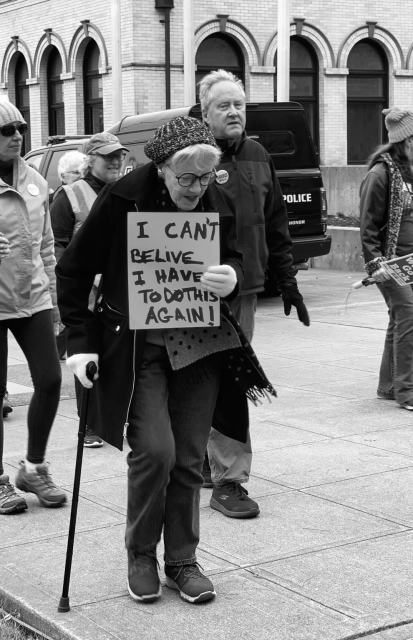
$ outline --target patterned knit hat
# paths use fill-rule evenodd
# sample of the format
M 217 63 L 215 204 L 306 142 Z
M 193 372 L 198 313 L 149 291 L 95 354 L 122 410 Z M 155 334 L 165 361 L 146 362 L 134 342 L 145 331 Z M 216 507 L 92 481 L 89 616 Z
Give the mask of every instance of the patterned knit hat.
M 153 140 L 149 141 L 144 148 L 145 154 L 158 165 L 178 151 L 192 145 L 202 143 L 210 145 L 218 148 L 213 135 L 205 125 L 195 118 L 184 116 L 179 116 L 171 120 L 157 129 Z
M 389 142 L 391 143 L 400 142 L 413 135 L 413 112 L 408 110 L 402 110 L 396 107 L 389 108 L 382 111 L 385 116 L 385 125 L 389 133 Z
M 18 121 L 24 123 L 25 119 L 18 109 L 11 103 L 7 101 L 0 100 L 0 127 L 10 123 Z

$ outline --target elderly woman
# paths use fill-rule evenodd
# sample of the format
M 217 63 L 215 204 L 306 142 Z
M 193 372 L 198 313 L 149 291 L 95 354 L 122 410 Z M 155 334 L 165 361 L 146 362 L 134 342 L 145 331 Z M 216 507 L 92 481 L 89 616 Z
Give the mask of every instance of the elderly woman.
M 85 163 L 86 157 L 84 154 L 76 150 L 71 150 L 62 156 L 59 161 L 57 168 L 58 177 L 64 185 L 65 184 L 71 185 L 81 177 L 81 169 Z
M 28 126 L 22 115 L 14 105 L 5 101 L 0 101 L 0 327 L 0 514 L 10 514 L 25 510 L 28 506 L 24 498 L 16 493 L 3 466 L 3 416 L 2 407 L 7 380 L 8 336 L 11 332 L 27 358 L 34 389 L 27 415 L 28 440 L 26 457 L 20 463 L 15 485 L 20 490 L 37 495 L 41 504 L 46 507 L 58 507 L 66 502 L 66 493 L 53 483 L 45 457 L 47 444 L 59 403 L 61 382 L 61 371 L 53 331 L 53 321 L 56 317 L 55 260 L 53 248 L 53 237 L 50 221 L 47 183 L 38 172 L 29 166 L 20 155 L 23 137 L 28 132 Z
M 67 164 L 63 166 L 62 177 L 67 182 L 53 201 L 50 209 L 53 233 L 55 238 L 55 253 L 57 262 L 88 215 L 98 195 L 107 183 L 115 182 L 119 178 L 123 161 L 126 156 L 127 149 L 121 145 L 117 137 L 110 133 L 104 132 L 93 135 L 87 144 L 84 155 L 82 164 L 78 166 L 74 174 L 74 164 Z M 88 448 L 98 448 L 104 445 L 102 440 L 88 425 L 84 445 Z M 62 360 L 66 351 L 66 331 L 64 327 L 57 337 L 59 355 Z M 99 277 L 91 288 L 90 306 L 93 306 L 99 279 Z M 76 380 L 76 394 L 79 406 L 80 394 L 80 385 Z M 73 175 L 80 179 L 72 180 Z M 62 159 L 66 158 L 70 154 L 65 154 Z M 79 152 L 69 152 L 74 154 Z
M 168 330 L 131 331 L 128 325 L 127 244 L 127 213 L 132 210 L 146 211 L 218 211 L 220 219 L 220 247 L 222 264 L 210 268 L 201 278 L 205 289 L 223 298 L 235 296 L 242 278 L 241 257 L 235 247 L 232 197 L 213 183 L 220 153 L 209 130 L 197 120 L 189 117 L 177 117 L 158 129 L 154 139 L 146 145 L 145 152 L 154 161 L 128 174 L 101 194 L 90 215 L 57 266 L 60 312 L 68 329 L 68 365 L 85 387 L 92 387 L 85 374 L 86 364 L 93 359 L 99 368 L 91 395 L 88 422 L 105 440 L 121 449 L 125 429 L 131 450 L 128 456 L 128 503 L 125 541 L 128 553 L 128 591 L 135 601 L 150 602 L 160 598 L 161 590 L 157 567 L 156 547 L 164 531 L 166 585 L 177 590 L 189 603 L 212 599 L 216 595 L 211 581 L 200 572 L 195 555 L 199 539 L 199 493 L 203 482 L 201 469 L 219 388 L 222 351 L 240 344 L 236 331 L 217 332 L 204 327 L 191 329 L 207 346 L 207 350 L 193 349 L 193 358 L 183 368 L 178 359 L 173 357 L 165 337 L 178 336 L 185 349 L 190 337 L 185 330 Z M 95 275 L 100 272 L 102 277 L 95 316 L 88 309 L 88 294 Z M 225 334 L 215 340 L 211 337 L 212 333 Z

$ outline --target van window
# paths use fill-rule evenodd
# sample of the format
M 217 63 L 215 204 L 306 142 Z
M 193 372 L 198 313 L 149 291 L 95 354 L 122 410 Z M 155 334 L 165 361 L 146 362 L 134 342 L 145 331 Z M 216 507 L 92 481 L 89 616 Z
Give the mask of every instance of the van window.
M 40 153 L 34 154 L 26 158 L 27 163 L 38 171 L 39 171 L 40 165 L 44 156 L 45 151 Z
M 264 147 L 270 155 L 290 155 L 294 154 L 296 150 L 294 138 L 293 134 L 290 132 L 262 132 L 258 131 L 248 137 L 255 139 L 255 140 L 264 146 Z

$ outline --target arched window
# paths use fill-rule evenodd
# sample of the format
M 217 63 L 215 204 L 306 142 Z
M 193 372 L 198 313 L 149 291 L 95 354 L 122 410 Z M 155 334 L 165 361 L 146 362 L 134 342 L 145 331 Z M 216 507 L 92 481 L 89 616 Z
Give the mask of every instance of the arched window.
M 93 134 L 102 132 L 104 127 L 103 120 L 103 98 L 102 77 L 99 72 L 101 65 L 101 60 L 99 47 L 93 39 L 87 46 L 85 52 L 83 64 L 84 92 L 85 134 Z
M 244 57 L 240 48 L 234 39 L 223 34 L 217 33 L 206 38 L 201 44 L 198 49 L 195 62 L 197 67 L 196 76 L 196 96 L 198 102 L 199 94 L 199 89 L 198 84 L 203 77 L 212 71 L 220 69 L 224 69 L 233 73 L 245 84 L 245 68 Z
M 347 80 L 347 134 L 348 164 L 364 164 L 376 146 L 382 144 L 385 138 L 384 119 L 381 111 L 388 105 L 388 66 L 387 59 L 381 47 L 372 40 L 367 38 L 362 40 L 355 45 L 349 54 L 348 61 L 349 74 Z
M 27 86 L 26 81 L 29 77 L 27 64 L 23 55 L 19 52 L 15 68 L 15 87 L 16 105 L 25 120 L 29 126 L 29 131 L 26 136 L 23 137 L 22 152 L 22 157 L 31 150 L 30 133 L 30 111 L 29 90 L 29 86 Z
M 315 52 L 312 46 L 303 38 L 296 36 L 292 36 L 290 40 L 290 100 L 302 104 L 313 140 L 318 150 L 319 140 L 318 95 L 318 60 Z M 274 94 L 275 102 L 277 98 L 277 76 L 275 73 Z M 277 53 L 274 60 L 274 65 L 277 69 Z
M 65 134 L 65 120 L 63 96 L 63 82 L 60 78 L 62 71 L 62 63 L 59 51 L 54 46 L 49 55 L 47 66 L 48 110 L 49 108 L 49 135 Z

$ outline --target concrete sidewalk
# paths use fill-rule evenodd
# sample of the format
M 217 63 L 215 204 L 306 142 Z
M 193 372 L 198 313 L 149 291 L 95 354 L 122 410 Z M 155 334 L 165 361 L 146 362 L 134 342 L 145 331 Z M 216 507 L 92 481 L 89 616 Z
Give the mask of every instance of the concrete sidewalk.
M 351 283 L 363 275 L 313 269 L 299 275 L 300 285 L 313 322 L 307 329 L 297 321 L 294 309 L 290 318 L 284 317 L 281 299 L 263 300 L 259 306 L 254 347 L 280 397 L 250 411 L 254 455 L 249 494 L 260 503 L 261 515 L 253 520 L 232 520 L 209 508 L 210 490 L 202 489 L 200 564 L 213 580 L 218 594 L 215 601 L 196 606 L 183 602 L 177 593 L 165 587 L 161 601 L 151 605 L 137 605 L 126 591 L 126 555 L 123 542 L 126 500 L 126 455 L 108 446 L 97 450 L 85 450 L 70 594 L 71 612 L 63 614 L 56 613 L 62 586 L 77 440 L 77 422 L 71 377 L 66 376 L 62 400 L 47 452 L 53 477 L 69 494 L 69 505 L 59 510 L 44 510 L 33 495 L 26 497 L 30 508 L 22 514 L 0 517 L 0 595 L 9 610 L 54 639 L 103 640 L 219 639 L 294 640 L 347 640 L 366 637 L 376 640 L 412 640 L 413 631 L 413 415 L 391 402 L 376 399 L 377 376 L 387 320 L 385 305 L 375 286 L 351 294 L 345 315 L 342 304 Z M 11 400 L 19 405 L 6 421 L 6 471 L 13 480 L 26 443 L 25 417 L 31 382 L 19 350 L 11 345 L 9 375 Z

